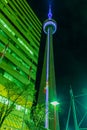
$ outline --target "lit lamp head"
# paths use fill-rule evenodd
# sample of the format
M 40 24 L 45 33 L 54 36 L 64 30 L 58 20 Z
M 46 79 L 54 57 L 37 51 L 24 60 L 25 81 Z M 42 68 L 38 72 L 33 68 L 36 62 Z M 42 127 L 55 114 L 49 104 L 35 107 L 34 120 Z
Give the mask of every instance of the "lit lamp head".
M 55 101 L 54 101 L 49 104 L 52 104 L 54 106 L 56 106 L 60 104 L 59 102 Z

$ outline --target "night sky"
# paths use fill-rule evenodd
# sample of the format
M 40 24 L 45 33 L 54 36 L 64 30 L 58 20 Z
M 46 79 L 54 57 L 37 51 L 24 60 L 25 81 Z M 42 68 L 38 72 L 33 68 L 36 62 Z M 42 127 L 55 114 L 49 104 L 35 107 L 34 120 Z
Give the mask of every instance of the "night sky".
M 57 21 L 58 27 L 57 31 L 54 35 L 54 54 L 55 70 L 56 82 L 58 99 L 61 103 L 60 121 L 61 129 L 63 130 L 65 126 L 67 118 L 67 110 L 69 110 L 64 108 L 68 108 L 69 104 L 69 89 L 71 84 L 73 91 L 74 95 L 78 95 L 85 92 L 86 94 L 87 92 L 87 0 L 36 0 L 28 0 L 29 2 L 29 4 L 36 14 L 43 24 L 44 21 L 47 17 L 48 9 L 48 5 L 49 1 L 51 2 L 52 6 L 53 18 Z M 42 37 L 41 44 L 39 61 L 38 72 L 38 79 L 37 84 L 39 83 L 42 65 L 43 63 L 43 55 L 46 38 L 45 34 L 43 33 L 42 32 Z

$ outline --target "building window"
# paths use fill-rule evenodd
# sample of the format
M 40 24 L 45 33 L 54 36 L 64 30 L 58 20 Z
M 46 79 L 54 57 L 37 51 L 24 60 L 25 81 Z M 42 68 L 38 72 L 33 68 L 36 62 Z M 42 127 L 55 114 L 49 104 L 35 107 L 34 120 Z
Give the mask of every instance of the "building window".
M 5 22 L 0 18 L 0 23 L 11 33 L 14 37 L 15 35 L 15 34 Z
M 24 48 L 29 51 L 30 54 L 33 55 L 33 53 L 27 46 L 19 37 L 18 39 L 17 39 Z
M 8 73 L 6 72 L 4 72 L 3 77 L 4 77 L 9 80 L 13 82 L 18 86 L 23 86 L 21 83 Z

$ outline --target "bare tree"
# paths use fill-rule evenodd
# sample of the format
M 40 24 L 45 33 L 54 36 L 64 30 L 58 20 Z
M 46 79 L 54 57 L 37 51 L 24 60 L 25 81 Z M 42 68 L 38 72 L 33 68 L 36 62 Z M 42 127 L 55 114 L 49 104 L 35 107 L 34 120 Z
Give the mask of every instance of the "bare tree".
M 27 104 L 26 103 L 26 97 L 30 96 L 34 96 L 35 90 L 34 90 L 32 86 L 31 88 L 31 84 L 28 84 L 21 87 L 22 86 L 17 86 L 17 85 L 11 82 L 7 82 L 1 91 L 0 91 L 2 99 L 0 103 L 0 129 L 2 125 L 7 116 L 15 109 L 16 104 L 23 105 Z M 5 97 L 3 97 L 3 93 L 5 93 Z

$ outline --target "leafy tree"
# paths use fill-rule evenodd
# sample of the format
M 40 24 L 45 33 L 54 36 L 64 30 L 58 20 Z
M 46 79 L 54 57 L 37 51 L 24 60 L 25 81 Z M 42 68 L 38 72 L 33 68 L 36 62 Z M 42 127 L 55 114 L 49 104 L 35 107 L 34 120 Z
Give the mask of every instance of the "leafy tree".
M 16 104 L 23 105 L 27 104 L 26 103 L 26 100 L 28 96 L 34 96 L 35 91 L 31 85 L 29 84 L 25 85 L 21 87 L 20 87 L 15 84 L 11 82 L 7 82 L 3 88 L 0 92 L 2 99 L 2 101 L 0 103 L 0 129 L 2 125 L 7 116 L 15 109 Z M 3 96 L 4 93 L 4 98 Z
M 25 120 L 25 122 L 27 126 L 29 129 L 30 130 L 49 130 L 43 127 L 44 125 L 46 113 L 45 112 L 45 105 L 43 104 L 37 104 L 37 105 L 32 107 L 31 112 L 31 116 L 30 120 Z

